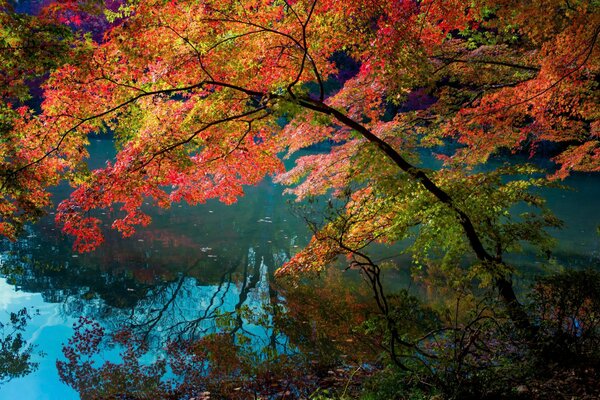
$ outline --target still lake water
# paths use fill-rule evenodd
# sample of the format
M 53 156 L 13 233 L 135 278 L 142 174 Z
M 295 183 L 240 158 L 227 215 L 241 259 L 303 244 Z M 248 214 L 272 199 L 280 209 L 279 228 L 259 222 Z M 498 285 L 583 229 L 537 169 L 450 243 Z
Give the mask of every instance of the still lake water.
M 73 333 L 72 325 L 82 315 L 92 317 L 111 330 L 129 324 L 148 327 L 148 335 L 158 342 L 169 336 L 200 334 L 216 330 L 214 318 L 218 312 L 231 311 L 242 305 L 255 309 L 264 308 L 272 295 L 269 283 L 273 271 L 307 242 L 309 235 L 303 221 L 291 214 L 280 186 L 264 181 L 260 186 L 247 188 L 246 196 L 230 207 L 213 201 L 198 206 L 176 205 L 168 210 L 150 210 L 154 222 L 131 238 L 123 239 L 116 234 L 109 235 L 105 244 L 94 252 L 84 255 L 72 253 L 70 240 L 62 236 L 50 215 L 30 228 L 17 243 L 0 242 L 0 263 L 3 268 L 16 271 L 0 277 L 0 322 L 8 320 L 8 313 L 26 307 L 40 312 L 29 323 L 24 337 L 45 355 L 34 358 L 40 365 L 33 373 L 0 386 L 0 399 L 38 400 L 47 399 L 78 399 L 77 393 L 59 381 L 55 361 L 62 358 L 61 347 Z M 600 224 L 600 175 L 577 174 L 567 181 L 574 191 L 546 190 L 549 205 L 566 224 L 565 229 L 553 233 L 560 240 L 555 252 L 558 264 L 600 268 L 600 236 L 595 232 Z M 92 167 L 98 167 L 115 152 L 111 140 L 92 140 Z M 524 273 L 518 278 L 525 282 L 529 275 L 540 272 L 541 262 L 528 253 L 516 259 Z M 260 338 L 269 336 L 262 328 L 248 324 L 245 328 Z M 396 286 L 408 285 L 405 272 L 394 276 Z M 62 187 L 55 190 L 58 200 L 66 195 L 68 188 Z M 113 359 L 115 354 L 102 354 L 103 359 Z

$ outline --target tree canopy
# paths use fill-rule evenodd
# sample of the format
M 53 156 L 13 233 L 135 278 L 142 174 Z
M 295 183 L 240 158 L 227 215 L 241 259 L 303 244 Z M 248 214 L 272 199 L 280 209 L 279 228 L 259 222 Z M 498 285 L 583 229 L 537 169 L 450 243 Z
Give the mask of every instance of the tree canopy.
M 509 0 L 394 0 L 320 1 L 316 0 L 220 1 L 128 1 L 109 11 L 101 40 L 82 33 L 73 35 L 50 17 L 26 17 L 13 12 L 7 2 L 2 2 L 2 56 L 3 102 L 0 157 L 0 234 L 14 238 L 21 224 L 50 204 L 48 188 L 66 178 L 75 188 L 70 198 L 60 203 L 56 219 L 66 233 L 75 237 L 75 249 L 88 252 L 102 243 L 101 221 L 93 210 L 113 209 L 112 227 L 127 236 L 151 220 L 140 208 L 147 197 L 163 208 L 181 200 L 195 205 L 213 197 L 230 204 L 243 194 L 243 187 L 274 174 L 300 198 L 331 192 L 345 201 L 345 208 L 324 221 L 308 248 L 291 259 L 281 272 L 316 271 L 342 253 L 361 263 L 366 259 L 361 250 L 372 241 L 395 242 L 416 234 L 414 256 L 417 262 L 437 258 L 443 263 L 457 265 L 465 254 L 474 255 L 480 272 L 492 279 L 509 305 L 516 301 L 502 254 L 519 249 L 524 240 L 547 250 L 551 241 L 543 229 L 560 223 L 543 209 L 543 199 L 528 190 L 547 183 L 532 166 L 520 165 L 479 173 L 472 169 L 500 151 L 535 153 L 551 146 L 558 169 L 544 173 L 558 179 L 574 171 L 600 171 L 598 92 L 600 16 L 597 1 L 560 0 L 524 2 Z M 85 165 L 89 135 L 114 132 L 119 154 L 102 169 L 88 171 Z M 23 103 L 24 81 L 52 70 L 41 85 L 43 99 L 39 110 Z M 419 162 L 419 150 L 456 142 L 455 151 L 437 155 L 444 163 L 441 169 L 428 170 Z M 329 152 L 298 157 L 296 166 L 285 173 L 281 157 L 324 141 L 332 146 Z M 508 211 L 517 202 L 541 209 L 515 217 Z M 58 18 L 74 29 L 80 21 L 76 18 Z M 58 9 L 72 17 L 73 9 L 64 5 Z M 51 44 L 29 43 L 33 39 Z

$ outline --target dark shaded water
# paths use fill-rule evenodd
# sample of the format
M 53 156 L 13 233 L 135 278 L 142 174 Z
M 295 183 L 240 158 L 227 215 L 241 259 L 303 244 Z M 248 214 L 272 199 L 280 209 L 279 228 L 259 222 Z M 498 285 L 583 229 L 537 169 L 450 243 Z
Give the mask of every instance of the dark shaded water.
M 25 307 L 39 310 L 39 315 L 33 317 L 25 334 L 26 339 L 46 354 L 35 356 L 40 368 L 31 374 L 0 386 L 0 399 L 74 399 L 78 397 L 73 390 L 59 382 L 54 362 L 61 356 L 61 346 L 71 336 L 73 323 L 83 314 L 97 320 L 112 331 L 124 325 L 132 325 L 147 333 L 149 339 L 158 343 L 168 337 L 204 334 L 216 330 L 214 317 L 220 312 L 231 311 L 242 306 L 260 310 L 276 295 L 269 284 L 273 271 L 309 240 L 304 222 L 291 214 L 281 188 L 267 181 L 256 187 L 248 188 L 247 193 L 236 205 L 228 206 L 212 201 L 196 207 L 177 205 L 168 210 L 151 210 L 153 224 L 125 240 L 114 233 L 101 248 L 89 254 L 81 255 L 72 253 L 69 240 L 63 237 L 55 226 L 51 215 L 27 230 L 27 234 L 17 243 L 2 242 L 0 261 L 5 274 L 0 281 L 0 320 L 8 317 L 7 313 Z M 600 193 L 600 176 L 576 175 L 567 182 L 575 191 L 547 190 L 549 206 L 567 223 L 565 229 L 554 234 L 559 240 L 556 265 L 597 266 L 600 258 L 600 240 L 595 231 L 600 224 L 598 208 Z M 100 164 L 114 152 L 110 140 L 95 140 L 92 144 L 93 161 Z M 529 253 L 518 258 L 525 280 L 529 274 L 539 272 L 540 263 Z M 259 340 L 267 340 L 270 333 L 263 328 L 243 321 L 241 327 Z M 57 198 L 64 197 L 69 188 L 58 188 Z M 113 359 L 115 354 L 102 354 L 101 359 Z M 394 284 L 406 285 L 406 281 Z

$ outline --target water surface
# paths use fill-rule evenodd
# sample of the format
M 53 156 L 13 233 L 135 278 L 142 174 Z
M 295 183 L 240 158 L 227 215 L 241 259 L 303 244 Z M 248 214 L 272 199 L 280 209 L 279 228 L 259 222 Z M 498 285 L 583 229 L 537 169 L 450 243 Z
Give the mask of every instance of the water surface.
M 231 207 L 212 201 L 193 207 L 183 204 L 165 210 L 148 208 L 154 222 L 127 240 L 112 232 L 102 247 L 89 254 L 72 253 L 70 239 L 64 237 L 54 223 L 52 214 L 30 228 L 17 243 L 1 242 L 0 261 L 5 272 L 0 282 L 0 318 L 8 319 L 8 312 L 27 307 L 34 315 L 25 333 L 27 340 L 45 354 L 34 357 L 40 367 L 33 373 L 0 386 L 0 399 L 78 399 L 74 391 L 59 381 L 55 361 L 62 358 L 61 347 L 73 333 L 72 326 L 80 316 L 87 316 L 99 321 L 110 330 L 133 325 L 155 343 L 161 343 L 167 338 L 199 335 L 216 331 L 215 316 L 244 306 L 256 310 L 264 309 L 277 295 L 270 284 L 273 271 L 308 242 L 309 235 L 303 221 L 291 214 L 282 188 L 267 180 L 256 187 L 248 188 L 245 196 Z M 550 189 L 545 191 L 549 206 L 566 222 L 565 230 L 552 232 L 559 240 L 554 264 L 579 267 L 598 266 L 600 255 L 600 240 L 596 232 L 600 219 L 597 207 L 600 196 L 600 177 L 578 173 L 567 181 L 575 190 L 565 191 Z M 109 140 L 92 140 L 92 167 L 97 167 L 114 154 L 113 143 Z M 516 259 L 522 264 L 523 277 L 538 272 L 544 262 L 529 253 Z M 271 340 L 269 330 L 241 320 L 239 328 L 258 340 Z M 391 276 L 395 286 L 408 285 L 405 271 Z M 57 200 L 64 197 L 69 189 L 63 186 L 56 189 Z M 105 353 L 100 359 L 113 359 L 115 354 Z

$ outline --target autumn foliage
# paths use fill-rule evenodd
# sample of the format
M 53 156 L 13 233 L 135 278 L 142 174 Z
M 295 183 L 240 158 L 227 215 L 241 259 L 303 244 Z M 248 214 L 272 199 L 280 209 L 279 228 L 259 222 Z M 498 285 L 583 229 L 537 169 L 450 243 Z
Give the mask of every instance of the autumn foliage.
M 332 1 L 149 1 L 126 2 L 117 10 L 111 2 L 103 37 L 96 40 L 87 35 L 53 36 L 57 46 L 64 46 L 65 56 L 49 65 L 44 58 L 31 59 L 31 78 L 40 70 L 52 70 L 41 86 L 44 96 L 38 113 L 23 103 L 13 91 L 3 89 L 0 165 L 0 234 L 14 238 L 20 225 L 51 204 L 47 189 L 65 178 L 75 187 L 72 196 L 58 206 L 57 220 L 64 232 L 75 237 L 75 249 L 88 252 L 103 242 L 97 209 L 112 209 L 112 227 L 127 236 L 151 220 L 140 208 L 147 197 L 162 208 L 183 200 L 193 205 L 214 197 L 231 204 L 243 193 L 243 187 L 277 173 L 279 182 L 298 185 L 292 190 L 299 198 L 355 188 L 346 212 L 361 221 L 331 246 L 315 248 L 294 258 L 288 269 L 317 269 L 337 255 L 374 241 L 393 242 L 405 238 L 412 226 L 425 226 L 423 238 L 458 237 L 443 249 L 451 259 L 461 252 L 473 252 L 481 262 L 502 262 L 502 253 L 514 249 L 520 239 L 541 238 L 518 230 L 500 214 L 485 215 L 485 203 L 492 198 L 495 212 L 522 201 L 539 208 L 544 202 L 526 193 L 529 187 L 543 184 L 537 179 L 505 186 L 499 176 L 472 175 L 466 167 L 482 163 L 499 151 L 532 153 L 555 142 L 553 159 L 559 168 L 546 174 L 562 178 L 572 171 L 600 171 L 600 143 L 598 139 L 598 91 L 600 15 L 596 1 L 545 1 L 479 0 L 467 3 L 457 0 Z M 50 6 L 41 17 L 14 22 L 19 16 L 3 1 L 2 18 L 10 22 L 54 26 L 50 16 L 77 29 L 81 9 L 63 1 Z M 115 133 L 119 153 L 102 168 L 89 172 L 85 166 L 89 134 Z M 2 56 L 2 76 L 8 89 L 17 87 L 20 64 L 14 58 L 26 39 L 15 37 L 9 25 L 3 23 L 1 43 L 15 52 Z M 457 151 L 443 156 L 445 168 L 433 172 L 420 167 L 417 150 L 450 142 L 458 143 Z M 280 156 L 323 142 L 331 143 L 330 152 L 301 156 L 292 170 L 285 172 Z M 536 216 L 536 227 L 558 225 L 546 215 Z M 480 186 L 476 197 L 464 190 L 464 185 Z M 532 172 L 525 167 L 509 174 Z

